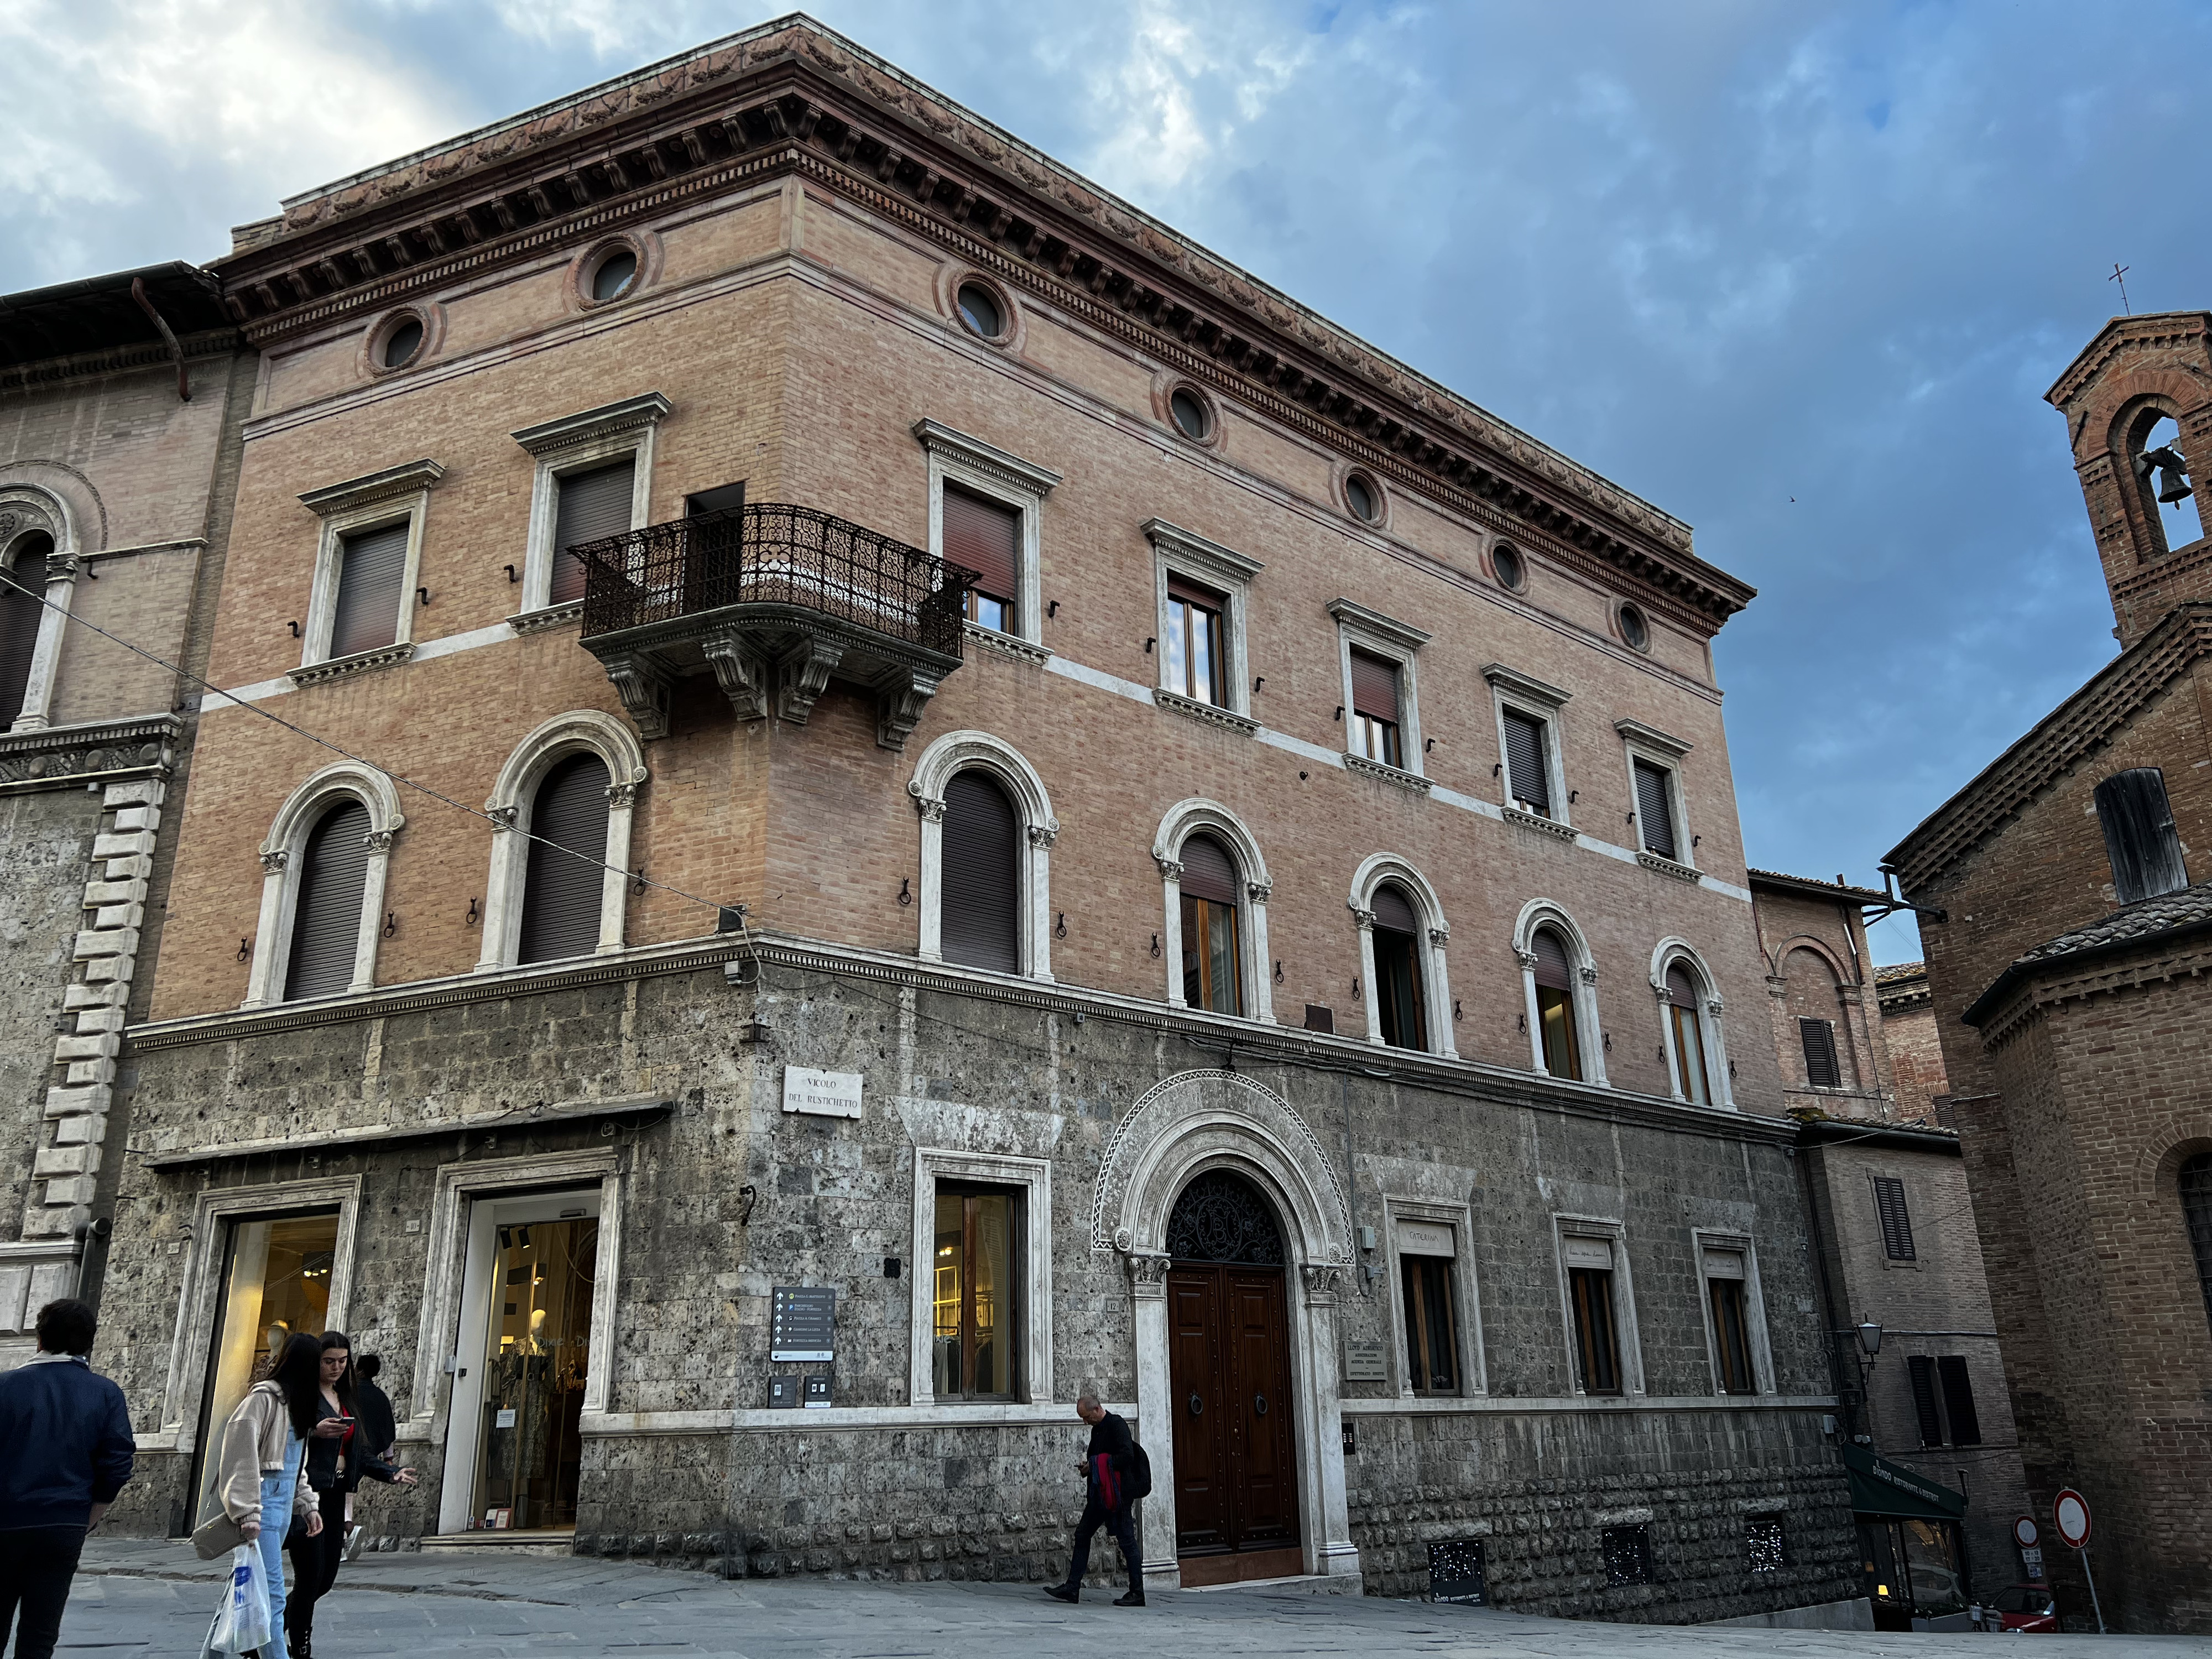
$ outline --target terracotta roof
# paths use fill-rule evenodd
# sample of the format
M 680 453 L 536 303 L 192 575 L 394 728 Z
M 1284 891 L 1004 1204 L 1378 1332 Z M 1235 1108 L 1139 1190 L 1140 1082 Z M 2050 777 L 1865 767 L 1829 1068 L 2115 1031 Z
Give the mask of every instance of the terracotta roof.
M 1763 887 L 1798 896 L 1829 898 L 1865 905 L 1894 903 L 1890 894 L 1876 890 L 1754 868 L 1747 871 L 1750 884 L 1755 890 Z
M 1876 967 L 1875 976 L 1878 984 L 1882 985 L 1927 977 L 1927 969 L 1923 960 Z
M 2092 922 L 2061 934 L 2016 958 L 1963 1014 L 1964 1022 L 1978 1028 L 2008 992 L 2041 969 L 2055 963 L 2123 952 L 2133 948 L 2212 927 L 2212 884 L 2200 884 L 2124 906 Z

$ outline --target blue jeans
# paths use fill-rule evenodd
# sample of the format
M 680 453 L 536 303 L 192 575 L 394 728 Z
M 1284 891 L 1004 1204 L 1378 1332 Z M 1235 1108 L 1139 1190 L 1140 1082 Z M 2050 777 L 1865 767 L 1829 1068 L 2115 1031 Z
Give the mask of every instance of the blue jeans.
M 275 1651 L 283 1652 L 283 1612 L 285 1602 L 283 1545 L 290 1521 L 304 1449 L 303 1440 L 288 1434 L 284 1464 L 281 1474 L 263 1473 L 260 1530 L 256 1542 L 267 1582 Z

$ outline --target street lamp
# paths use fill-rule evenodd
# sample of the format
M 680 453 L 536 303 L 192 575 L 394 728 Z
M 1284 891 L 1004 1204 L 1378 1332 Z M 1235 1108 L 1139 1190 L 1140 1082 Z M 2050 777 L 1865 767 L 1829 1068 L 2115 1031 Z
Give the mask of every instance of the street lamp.
M 1878 1322 L 1866 1322 L 1857 1325 L 1856 1331 L 1862 1348 L 1869 1359 L 1878 1357 L 1883 1334 L 1883 1328 Z

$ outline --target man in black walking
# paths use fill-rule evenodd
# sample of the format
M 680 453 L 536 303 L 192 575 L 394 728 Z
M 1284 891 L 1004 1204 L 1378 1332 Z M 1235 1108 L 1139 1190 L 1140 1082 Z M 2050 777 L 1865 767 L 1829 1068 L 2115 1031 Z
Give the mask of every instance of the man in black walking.
M 1103 1408 L 1095 1392 L 1086 1388 L 1079 1397 L 1076 1412 L 1092 1429 L 1082 1467 L 1087 1490 L 1085 1505 L 1075 1535 L 1070 1572 L 1064 1584 L 1047 1586 L 1045 1593 L 1063 1602 L 1076 1603 L 1088 1565 L 1091 1539 L 1102 1525 L 1107 1528 L 1120 1547 L 1128 1575 L 1129 1590 L 1113 1605 L 1139 1607 L 1146 1606 L 1141 1556 L 1134 1524 L 1133 1501 L 1129 1495 L 1136 1457 L 1131 1432 L 1126 1419 Z
M 15 1622 L 16 1659 L 51 1659 L 82 1544 L 131 1474 L 135 1444 L 123 1393 L 115 1382 L 90 1370 L 87 1358 L 95 1334 L 95 1315 L 84 1303 L 66 1298 L 45 1304 L 35 1322 L 39 1352 L 32 1360 L 0 1377 L 0 1645 Z

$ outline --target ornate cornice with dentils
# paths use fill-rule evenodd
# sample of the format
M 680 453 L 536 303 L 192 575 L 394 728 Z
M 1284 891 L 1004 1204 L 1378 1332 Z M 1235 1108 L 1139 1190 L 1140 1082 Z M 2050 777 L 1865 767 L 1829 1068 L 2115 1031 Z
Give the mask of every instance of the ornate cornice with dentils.
M 1176 369 L 1594 580 L 1625 586 L 1680 624 L 1710 635 L 1756 591 L 1694 556 L 1689 527 L 1372 348 L 809 19 L 787 17 L 288 202 L 283 219 L 244 228 L 236 251 L 214 265 L 246 333 L 261 345 L 444 287 L 484 268 L 589 238 L 687 201 L 795 172 L 918 233 L 1007 283 L 1035 294 Z

